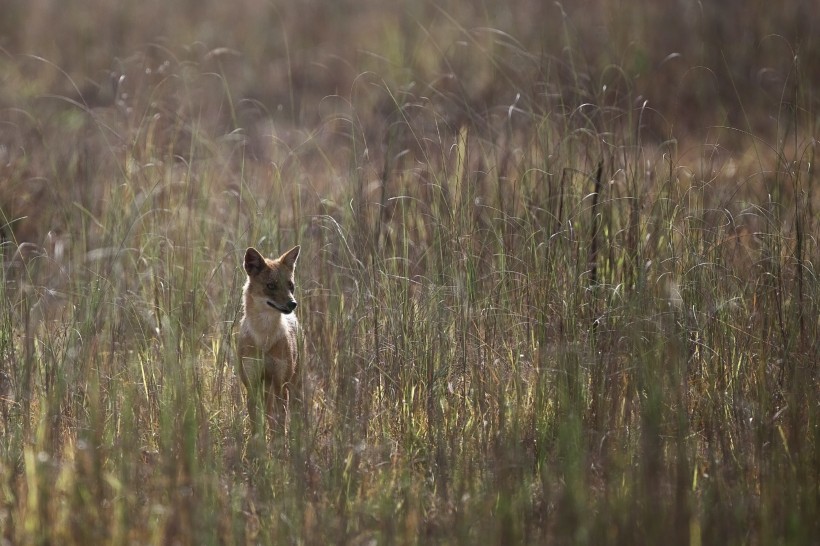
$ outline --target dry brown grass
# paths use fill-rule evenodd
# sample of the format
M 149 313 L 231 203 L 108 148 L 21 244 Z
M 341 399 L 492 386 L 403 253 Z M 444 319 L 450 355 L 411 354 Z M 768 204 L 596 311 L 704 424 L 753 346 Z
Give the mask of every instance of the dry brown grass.
M 0 529 L 8 543 L 546 543 L 810 543 L 817 534 L 818 256 L 814 158 L 817 132 L 817 16 L 800 1 L 780 5 L 586 2 L 562 6 L 520 0 L 474 6 L 463 3 L 305 2 L 282 7 L 261 1 L 121 4 L 8 0 L 0 24 L 0 197 L 3 266 L 0 287 Z M 298 285 L 310 394 L 289 432 L 260 445 L 249 440 L 232 346 L 242 279 L 241 252 L 251 244 L 268 253 L 301 243 Z

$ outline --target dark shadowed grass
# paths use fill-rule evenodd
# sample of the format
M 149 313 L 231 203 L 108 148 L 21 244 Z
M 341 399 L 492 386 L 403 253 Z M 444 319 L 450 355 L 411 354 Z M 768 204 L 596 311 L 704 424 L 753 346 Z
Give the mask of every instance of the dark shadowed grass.
M 745 109 L 746 126 L 686 134 L 640 93 L 656 85 L 633 80 L 631 67 L 587 58 L 571 19 L 563 19 L 564 53 L 532 49 L 501 29 L 470 28 L 456 9 L 434 9 L 428 24 L 400 25 L 386 15 L 379 48 L 359 61 L 370 70 L 314 105 L 295 65 L 274 72 L 287 89 L 289 116 L 279 115 L 275 98 L 242 96 L 249 66 L 222 49 L 146 46 L 120 62 L 125 86 L 105 105 L 42 95 L 50 77 L 30 66 L 63 66 L 9 54 L 3 92 L 19 101 L 4 110 L 2 309 L 0 313 L 0 428 L 0 526 L 9 543 L 303 544 L 478 543 L 810 543 L 818 532 L 817 368 L 818 308 L 815 173 L 816 100 L 804 68 L 789 59 L 782 101 L 772 110 Z M 297 273 L 305 391 L 286 432 L 251 441 L 232 348 L 244 274 L 239 263 L 246 245 L 274 254 L 296 242 L 303 246 Z

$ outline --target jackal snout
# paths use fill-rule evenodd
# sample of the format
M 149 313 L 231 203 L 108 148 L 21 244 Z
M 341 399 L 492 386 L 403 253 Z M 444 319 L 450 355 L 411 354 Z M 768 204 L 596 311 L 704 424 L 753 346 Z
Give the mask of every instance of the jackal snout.
M 291 296 L 289 300 L 283 305 L 278 304 L 273 300 L 268 300 L 267 304 L 285 314 L 289 314 L 293 312 L 297 307 L 297 303 L 293 297 Z

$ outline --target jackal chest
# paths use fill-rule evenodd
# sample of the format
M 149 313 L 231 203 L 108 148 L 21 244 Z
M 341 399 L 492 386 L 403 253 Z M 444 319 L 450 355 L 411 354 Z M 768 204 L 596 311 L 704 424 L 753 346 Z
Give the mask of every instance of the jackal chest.
M 276 381 L 284 382 L 295 372 L 296 358 L 296 348 L 295 337 L 292 333 L 291 327 L 295 326 L 288 321 L 266 322 L 261 323 L 249 320 L 246 316 L 240 327 L 239 338 L 239 345 L 241 365 L 239 372 L 243 380 L 256 376 L 272 376 Z
M 257 352 L 275 358 L 290 358 L 295 351 L 295 340 L 298 323 L 294 316 L 285 316 L 278 313 L 265 313 L 253 314 L 249 313 L 244 316 L 240 325 L 239 340 L 244 353 L 252 348 Z

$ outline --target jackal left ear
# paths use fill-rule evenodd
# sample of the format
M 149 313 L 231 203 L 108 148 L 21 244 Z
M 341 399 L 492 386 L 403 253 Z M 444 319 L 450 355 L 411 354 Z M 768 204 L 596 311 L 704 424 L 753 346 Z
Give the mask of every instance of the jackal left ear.
M 265 265 L 265 261 L 261 254 L 254 248 L 250 246 L 246 251 L 243 265 L 245 270 L 248 275 L 254 275 L 263 269 Z
M 295 267 L 300 249 L 300 245 L 297 245 L 280 256 L 279 260 L 285 265 L 291 269 L 295 268 Z

